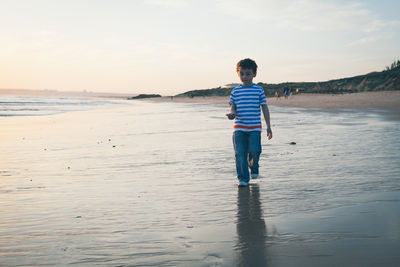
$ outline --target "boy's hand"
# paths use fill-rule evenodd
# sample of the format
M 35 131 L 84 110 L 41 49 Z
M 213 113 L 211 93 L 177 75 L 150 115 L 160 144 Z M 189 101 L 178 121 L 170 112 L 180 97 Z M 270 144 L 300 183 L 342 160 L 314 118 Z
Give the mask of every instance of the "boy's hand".
M 267 133 L 268 139 L 269 141 L 272 137 L 272 130 L 269 128 L 267 128 Z
M 227 116 L 229 120 L 233 120 L 236 116 L 236 114 L 234 113 L 229 113 L 225 115 Z

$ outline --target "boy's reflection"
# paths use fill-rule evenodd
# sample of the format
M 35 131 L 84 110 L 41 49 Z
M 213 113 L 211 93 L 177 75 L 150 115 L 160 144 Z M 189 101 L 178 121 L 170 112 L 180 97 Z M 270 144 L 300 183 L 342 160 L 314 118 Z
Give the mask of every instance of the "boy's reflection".
M 237 266 L 266 266 L 266 246 L 265 244 L 267 233 L 266 225 L 262 215 L 262 210 L 259 198 L 259 186 L 256 184 L 252 184 L 248 187 L 238 189 L 238 198 L 237 205 L 238 203 L 237 216 L 237 229 L 238 241 L 237 245 L 238 257 Z

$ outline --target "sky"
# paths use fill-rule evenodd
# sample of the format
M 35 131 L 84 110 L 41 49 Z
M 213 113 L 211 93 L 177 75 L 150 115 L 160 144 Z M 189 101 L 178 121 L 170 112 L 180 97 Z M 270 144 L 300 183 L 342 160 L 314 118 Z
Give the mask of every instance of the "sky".
M 236 63 L 242 58 L 253 58 L 259 67 L 255 82 L 273 83 L 311 81 L 323 81 L 359 75 L 382 70 L 400 57 L 400 1 L 394 0 L 347 1 L 331 0 L 320 1 L 314 0 L 281 1 L 259 0 L 103 0 L 0 0 L 0 84 L 0 88 L 15 89 L 48 89 L 66 91 L 84 91 L 138 94 L 143 93 L 158 93 L 164 95 L 173 95 L 191 90 L 212 88 L 239 81 L 236 72 Z

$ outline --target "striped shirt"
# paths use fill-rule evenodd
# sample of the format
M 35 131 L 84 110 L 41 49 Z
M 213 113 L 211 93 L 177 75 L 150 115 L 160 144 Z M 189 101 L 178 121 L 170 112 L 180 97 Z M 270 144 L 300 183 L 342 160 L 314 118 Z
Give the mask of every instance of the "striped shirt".
M 264 89 L 256 84 L 252 84 L 251 86 L 247 87 L 240 85 L 232 90 L 230 97 L 229 103 L 236 105 L 236 115 L 234 127 L 235 131 L 261 131 L 262 127 L 261 118 L 261 112 L 260 105 L 267 104 Z

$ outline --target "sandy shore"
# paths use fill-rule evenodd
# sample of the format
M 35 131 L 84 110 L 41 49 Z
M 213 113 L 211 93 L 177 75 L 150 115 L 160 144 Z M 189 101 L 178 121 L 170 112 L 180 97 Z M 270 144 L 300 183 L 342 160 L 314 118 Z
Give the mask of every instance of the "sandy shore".
M 305 108 L 327 108 L 331 109 L 340 108 L 380 108 L 400 111 L 400 91 L 383 91 L 381 92 L 366 92 L 350 94 L 333 95 L 327 94 L 311 94 L 297 95 L 287 98 L 282 97 L 279 99 L 275 98 L 267 98 L 269 105 L 298 107 Z M 229 97 L 196 97 L 192 98 L 180 97 L 164 97 L 162 98 L 155 98 L 150 100 L 155 101 L 163 101 L 193 103 L 227 103 Z

